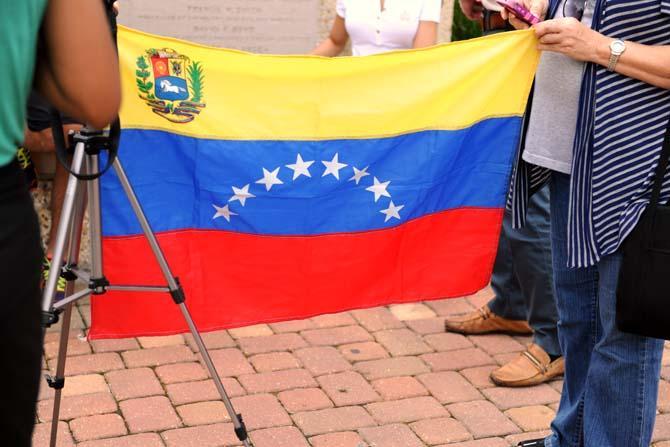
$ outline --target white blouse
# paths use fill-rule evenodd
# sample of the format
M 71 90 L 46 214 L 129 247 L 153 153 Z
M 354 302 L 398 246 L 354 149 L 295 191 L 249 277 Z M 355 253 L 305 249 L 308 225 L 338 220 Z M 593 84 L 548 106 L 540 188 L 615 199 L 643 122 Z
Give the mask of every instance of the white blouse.
M 386 0 L 382 11 L 380 0 L 337 0 L 337 14 L 344 19 L 346 28 L 352 42 L 352 51 L 354 56 L 361 56 L 395 50 L 412 48 L 413 43 L 420 21 L 440 22 L 442 0 Z

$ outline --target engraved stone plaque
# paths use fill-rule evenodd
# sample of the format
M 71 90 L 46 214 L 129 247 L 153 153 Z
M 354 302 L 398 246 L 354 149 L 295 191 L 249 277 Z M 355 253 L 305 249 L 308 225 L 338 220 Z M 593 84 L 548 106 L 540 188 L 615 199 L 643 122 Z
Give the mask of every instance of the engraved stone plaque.
M 208 45 L 237 49 L 257 53 L 290 54 L 306 53 L 317 44 L 319 36 L 319 0 L 123 0 L 118 21 L 124 25 L 151 33 L 174 37 Z

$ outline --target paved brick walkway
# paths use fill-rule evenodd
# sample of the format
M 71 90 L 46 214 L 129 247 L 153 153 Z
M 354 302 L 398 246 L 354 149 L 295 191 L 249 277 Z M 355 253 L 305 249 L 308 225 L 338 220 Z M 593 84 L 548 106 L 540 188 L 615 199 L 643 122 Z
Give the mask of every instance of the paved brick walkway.
M 473 297 L 348 312 L 305 320 L 257 326 L 205 334 L 205 341 L 237 411 L 243 414 L 255 447 L 502 447 L 546 433 L 560 397 L 561 381 L 530 388 L 510 389 L 496 387 L 487 379 L 490 370 L 516 356 L 530 338 L 497 335 L 465 337 L 442 332 L 444 315 L 471 310 L 492 296 L 488 288 Z M 102 447 L 206 447 L 238 445 L 227 414 L 189 336 L 175 336 L 86 342 L 85 332 L 91 318 L 88 304 L 82 303 L 77 306 L 67 363 L 67 380 L 61 414 L 59 446 Z M 670 355 L 665 358 L 654 447 L 670 447 Z M 44 386 L 40 396 L 34 446 L 47 446 L 54 393 Z M 58 332 L 50 332 L 44 344 L 49 368 L 55 368 Z

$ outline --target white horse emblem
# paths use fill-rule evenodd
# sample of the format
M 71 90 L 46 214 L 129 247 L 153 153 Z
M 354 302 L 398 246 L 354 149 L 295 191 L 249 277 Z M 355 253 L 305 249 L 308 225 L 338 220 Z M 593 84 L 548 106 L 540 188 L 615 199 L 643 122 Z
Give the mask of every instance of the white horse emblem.
M 161 91 L 166 93 L 169 92 L 175 93 L 177 94 L 186 92 L 186 90 L 182 87 L 172 85 L 170 81 L 165 79 L 160 81 L 160 85 Z

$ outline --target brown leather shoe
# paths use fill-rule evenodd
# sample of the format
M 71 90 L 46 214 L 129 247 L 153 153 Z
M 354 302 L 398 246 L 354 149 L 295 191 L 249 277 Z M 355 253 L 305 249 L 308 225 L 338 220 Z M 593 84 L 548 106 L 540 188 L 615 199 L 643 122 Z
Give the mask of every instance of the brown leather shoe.
M 523 352 L 515 359 L 491 373 L 490 377 L 493 382 L 500 386 L 513 387 L 520 387 L 536 385 L 547 382 L 564 374 L 564 358 L 560 357 L 551 362 L 549 355 L 539 346 L 535 344 L 530 344 L 525 352 Z
M 514 320 L 506 319 L 495 314 L 491 311 L 487 305 L 484 306 L 470 313 L 459 316 L 448 317 L 445 321 L 445 330 L 449 332 L 454 332 L 467 335 L 493 333 L 493 332 L 528 335 L 533 331 L 525 320 Z

